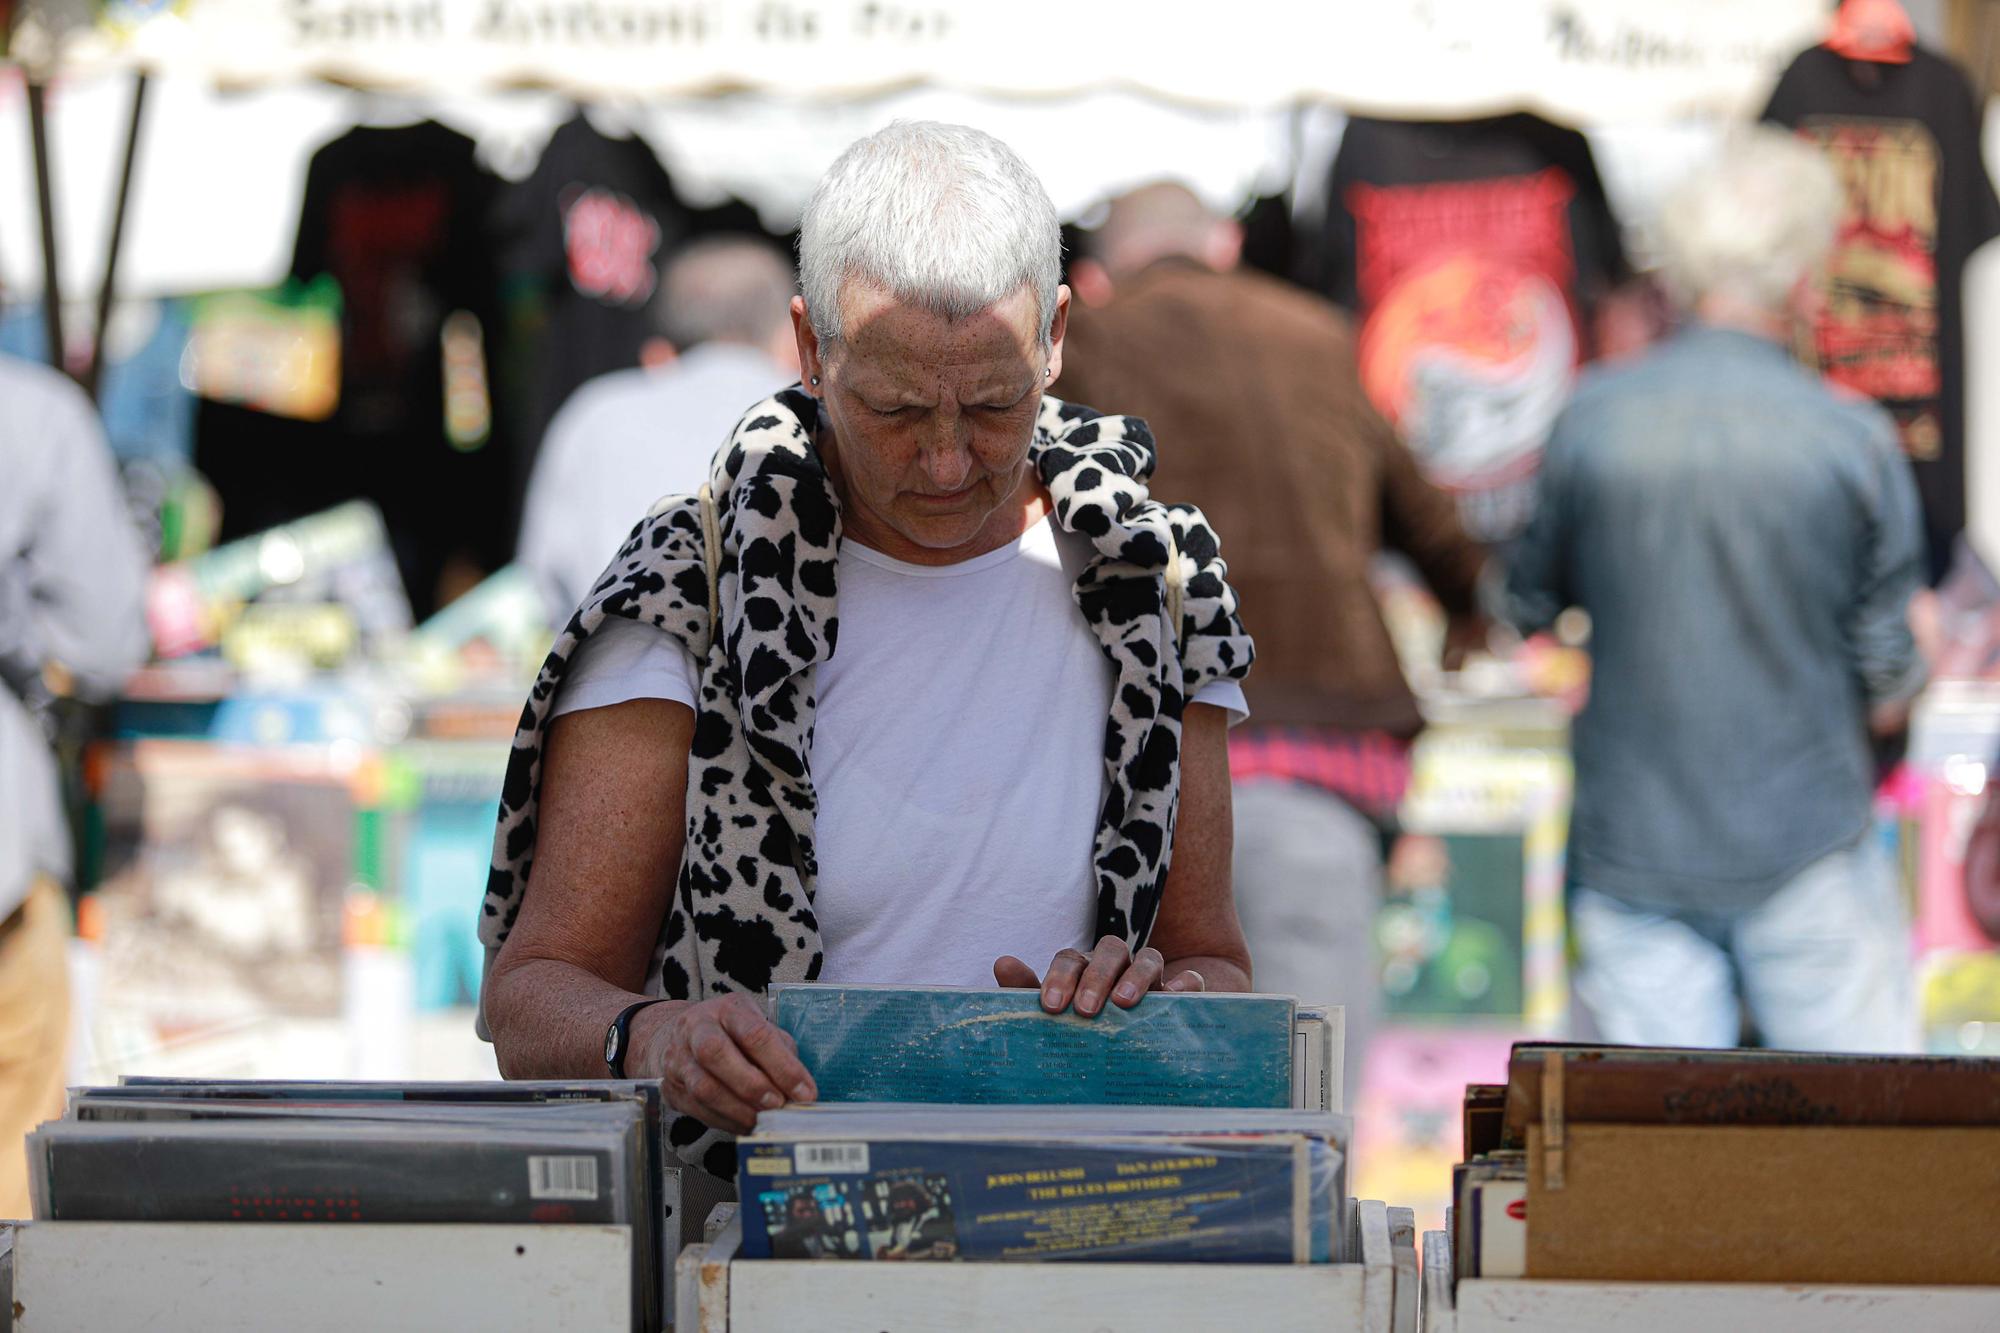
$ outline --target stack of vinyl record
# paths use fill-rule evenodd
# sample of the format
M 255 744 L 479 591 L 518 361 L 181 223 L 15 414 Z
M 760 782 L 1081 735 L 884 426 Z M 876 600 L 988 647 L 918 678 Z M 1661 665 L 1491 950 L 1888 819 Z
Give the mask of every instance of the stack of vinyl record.
M 760 1259 L 1326 1263 L 1343 1258 L 1348 1122 L 1323 1107 L 1334 1082 L 1327 1015 L 1280 996 L 1155 994 L 1130 1010 L 1110 1006 L 1094 1017 L 1045 1014 L 1031 992 L 802 985 L 775 987 L 771 1007 L 818 1084 L 822 1104 L 767 1112 L 740 1146 L 741 1258 Z
M 389 1223 L 523 1224 L 630 1227 L 632 1234 L 633 1326 L 648 1330 L 660 1327 L 661 1282 L 682 1236 L 662 1175 L 669 1162 L 659 1085 L 634 1081 L 470 1083 L 215 1082 L 135 1079 L 119 1086 L 74 1089 L 64 1119 L 43 1124 L 27 1142 L 36 1221 L 286 1223 L 347 1226 Z

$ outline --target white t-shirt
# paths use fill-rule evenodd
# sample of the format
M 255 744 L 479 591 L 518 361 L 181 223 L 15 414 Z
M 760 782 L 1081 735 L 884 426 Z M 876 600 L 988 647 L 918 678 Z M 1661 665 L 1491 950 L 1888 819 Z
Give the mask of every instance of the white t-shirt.
M 815 827 L 819 870 L 815 901 L 824 950 L 823 981 L 990 986 L 994 959 L 1012 953 L 1041 970 L 1060 949 L 1094 944 L 1094 839 L 1103 796 L 1103 736 L 1114 684 L 1113 670 L 1072 600 L 1072 585 L 1089 557 L 1088 545 L 1045 519 L 1014 543 L 960 564 L 924 567 L 895 560 L 848 539 L 841 546 L 838 573 L 840 631 L 837 652 L 820 667 L 811 768 L 820 807 Z M 555 716 L 649 697 L 695 705 L 696 666 L 680 642 L 647 624 L 608 619 L 576 654 L 553 712 Z M 1239 722 L 1248 712 L 1240 686 L 1229 680 L 1204 687 L 1193 701 L 1223 707 Z

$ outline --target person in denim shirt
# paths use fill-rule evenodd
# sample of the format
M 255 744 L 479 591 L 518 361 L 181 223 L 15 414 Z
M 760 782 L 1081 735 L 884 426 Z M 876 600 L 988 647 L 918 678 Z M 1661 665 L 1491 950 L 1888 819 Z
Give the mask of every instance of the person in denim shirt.
M 1745 1008 L 1766 1044 L 1792 1049 L 1909 1050 L 1916 1044 L 1908 939 L 1892 874 L 1871 838 L 1872 736 L 1899 731 L 1926 676 L 1907 619 L 1924 570 L 1918 499 L 1888 416 L 1870 404 L 1841 399 L 1789 357 L 1786 339 L 1834 235 L 1841 188 L 1821 159 L 1779 131 L 1746 133 L 1670 199 L 1662 219 L 1666 276 L 1689 317 L 1684 330 L 1640 359 L 1587 378 L 1556 425 L 1542 466 L 1540 506 L 1508 569 L 1507 614 L 1523 632 L 1543 630 L 1572 605 L 1591 615 L 1592 696 L 1575 724 L 1576 797 L 1570 844 L 1571 919 L 1582 961 L 1576 989 L 1608 1040 L 1646 1045 L 1733 1046 Z

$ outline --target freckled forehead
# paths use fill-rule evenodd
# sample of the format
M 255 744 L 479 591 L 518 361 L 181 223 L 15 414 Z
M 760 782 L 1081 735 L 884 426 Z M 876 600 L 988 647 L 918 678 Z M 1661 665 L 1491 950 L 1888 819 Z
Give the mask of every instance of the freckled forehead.
M 987 310 L 957 321 L 895 299 L 877 287 L 851 283 L 843 292 L 843 373 L 851 380 L 879 381 L 909 387 L 933 384 L 944 377 L 961 391 L 1019 389 L 1038 371 L 1040 356 L 1037 310 L 1033 293 L 1025 288 Z

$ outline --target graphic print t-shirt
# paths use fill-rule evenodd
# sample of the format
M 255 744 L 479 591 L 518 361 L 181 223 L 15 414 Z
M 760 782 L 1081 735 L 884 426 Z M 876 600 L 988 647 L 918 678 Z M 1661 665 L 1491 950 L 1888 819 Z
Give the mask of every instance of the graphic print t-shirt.
M 329 474 L 296 486 L 294 493 L 314 508 L 359 494 L 378 502 L 384 513 L 417 614 L 427 614 L 440 570 L 454 554 L 490 570 L 506 560 L 510 536 L 495 518 L 504 499 L 507 458 L 486 401 L 484 360 L 497 330 L 497 282 L 485 228 L 499 182 L 476 162 L 473 140 L 434 121 L 409 126 L 357 126 L 315 152 L 308 169 L 291 273 L 302 282 L 331 273 L 342 295 L 340 396 L 337 411 L 317 444 L 324 457 L 299 464 Z M 471 359 L 479 409 L 476 427 L 455 437 L 446 391 L 457 370 L 455 360 Z
M 377 433 L 417 428 L 443 430 L 440 330 L 447 313 L 458 308 L 485 315 L 494 297 L 494 271 L 482 228 L 498 182 L 476 163 L 473 140 L 434 121 L 399 127 L 357 126 L 317 151 L 309 165 L 292 271 L 301 282 L 329 272 L 340 284 L 343 303 L 342 369 L 339 417 L 352 431 Z
M 1550 427 L 1568 396 L 1578 364 L 1588 356 L 1587 319 L 1596 301 L 1627 272 L 1624 254 L 1588 144 L 1578 133 L 1525 114 L 1461 122 L 1409 123 L 1358 118 L 1349 123 L 1334 163 L 1315 284 L 1359 317 L 1358 366 L 1370 399 L 1400 430 L 1433 480 L 1458 496 L 1467 532 L 1487 543 L 1505 542 L 1524 528 L 1533 502 L 1533 476 Z
M 1840 176 L 1848 198 L 1835 251 L 1823 281 L 1824 309 L 1799 351 L 1832 382 L 1883 403 L 1895 419 L 1922 497 L 1933 582 L 1948 569 L 1952 541 L 1965 524 L 1962 281 L 1965 262 L 1974 250 L 2000 232 L 2000 207 L 1980 155 L 1980 111 L 1965 77 L 1947 60 L 1918 48 L 1907 65 L 1851 62 L 1822 47 L 1799 55 L 1781 79 L 1764 117 L 1792 129 L 1825 152 Z
M 580 113 L 557 128 L 531 176 L 505 191 L 495 215 L 505 273 L 539 305 L 539 328 L 526 347 L 516 348 L 516 363 L 529 374 L 523 430 L 532 455 L 556 410 L 588 378 L 637 366 L 642 346 L 655 330 L 649 311 L 666 259 L 686 234 L 686 214 L 657 155 L 641 137 L 607 137 Z

